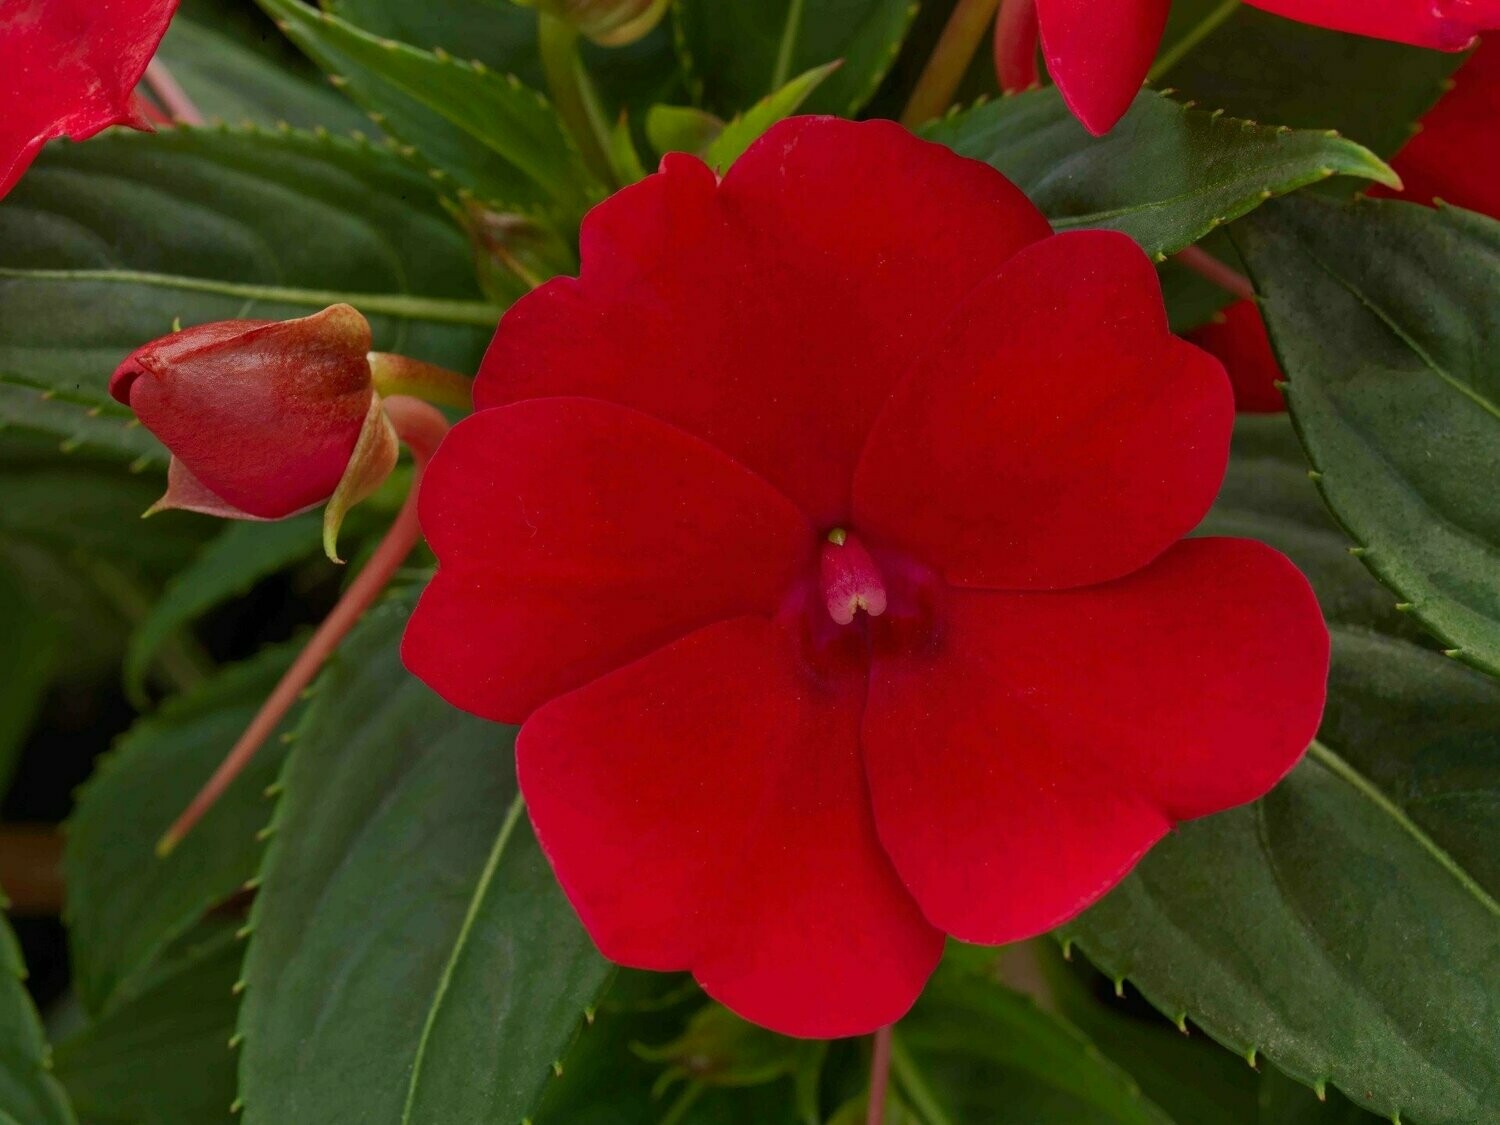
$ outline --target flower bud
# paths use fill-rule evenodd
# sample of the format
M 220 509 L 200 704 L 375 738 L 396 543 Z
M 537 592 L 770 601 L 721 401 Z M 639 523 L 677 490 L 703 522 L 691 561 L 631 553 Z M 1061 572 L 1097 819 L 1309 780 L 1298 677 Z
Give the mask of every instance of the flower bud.
M 537 6 L 572 25 L 591 40 L 603 46 L 614 47 L 628 45 L 646 36 L 657 26 L 667 9 L 670 0 L 517 0 L 526 6 Z
M 377 487 L 395 464 L 398 448 L 395 433 L 382 413 L 370 372 L 370 326 L 356 310 L 340 303 L 308 317 L 286 321 L 233 320 L 209 323 L 176 332 L 139 347 L 115 371 L 109 384 L 111 396 L 132 408 L 140 420 L 171 452 L 167 492 L 151 511 L 178 508 L 230 518 L 278 520 L 338 497 L 329 514 L 336 521 L 348 507 Z

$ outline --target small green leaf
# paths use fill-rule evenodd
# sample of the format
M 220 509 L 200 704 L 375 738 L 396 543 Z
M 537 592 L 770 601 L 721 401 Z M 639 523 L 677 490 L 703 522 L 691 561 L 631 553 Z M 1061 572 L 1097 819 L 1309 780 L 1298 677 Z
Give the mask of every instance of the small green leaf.
M 766 96 L 727 124 L 706 146 L 703 152 L 706 163 L 722 173 L 757 139 L 775 123 L 795 113 L 820 85 L 839 69 L 840 63 L 836 61 L 805 72 Z
M 0 914 L 0 1043 L 5 1046 L 0 1052 L 0 1121 L 8 1125 L 77 1125 L 76 1118 L 63 1090 L 51 1073 L 50 1051 L 40 1020 L 24 985 L 26 969 L 19 947 L 8 922 Z M 9 903 L 0 894 L 0 912 Z
M 399 352 L 461 371 L 473 371 L 499 312 L 478 297 L 470 246 L 441 207 L 427 177 L 393 153 L 364 144 L 307 134 L 176 128 L 151 135 L 121 131 L 77 145 L 51 145 L 0 205 L 0 418 L 21 426 L 161 461 L 161 448 L 106 391 L 109 373 L 133 348 L 182 324 L 240 317 L 298 317 L 341 300 L 354 305 L 370 319 L 377 350 Z
M 693 107 L 664 105 L 655 105 L 649 110 L 645 123 L 647 140 L 658 155 L 670 152 L 702 153 L 724 131 L 725 123 L 715 115 Z
M 1286 419 L 1241 418 L 1229 486 L 1204 528 L 1211 533 L 1254 533 L 1286 552 L 1312 579 L 1332 624 L 1334 658 L 1321 741 L 1289 778 L 1258 803 L 1184 825 L 1155 848 L 1114 892 L 1059 932 L 1112 978 L 1130 980 L 1168 1018 L 1187 1018 L 1245 1058 L 1263 1056 L 1309 1086 L 1335 1086 L 1372 1111 L 1429 1125 L 1478 1125 L 1489 1120 L 1500 1086 L 1500 978 L 1479 968 L 1500 959 L 1500 819 L 1500 685 L 1412 639 L 1412 629 L 1348 552 L 1348 543 L 1321 511 Z
M 220 920 L 203 924 L 180 941 L 140 990 L 61 1044 L 56 1051 L 56 1073 L 78 1109 L 92 1125 L 227 1125 L 235 1119 L 230 1107 L 235 1097 L 235 1057 L 230 1045 L 237 1003 L 234 990 L 244 946 L 235 939 L 236 922 Z
M 144 698 L 146 674 L 163 644 L 210 609 L 248 591 L 258 581 L 318 552 L 320 517 L 312 514 L 275 522 L 232 522 L 184 569 L 172 578 L 139 627 L 132 634 L 125 658 L 124 675 L 127 692 L 134 698 Z
M 99 1014 L 146 973 L 165 949 L 199 920 L 207 910 L 237 893 L 254 874 L 261 849 L 256 836 L 269 820 L 271 806 L 265 795 L 286 752 L 280 739 L 271 738 L 240 777 L 169 857 L 157 858 L 154 844 L 219 763 L 290 661 L 292 652 L 279 648 L 224 671 L 195 691 L 169 700 L 157 713 L 139 721 L 99 766 L 79 794 L 76 809 L 68 824 L 64 864 L 68 887 L 67 917 L 75 988 L 86 1009 Z
M 852 116 L 871 98 L 896 57 L 919 6 L 911 0 L 679 0 L 674 9 L 679 50 L 703 104 L 723 116 L 732 116 L 789 82 L 795 75 L 842 59 L 843 66 L 808 98 L 806 111 Z
M 488 203 L 553 214 L 563 227 L 575 222 L 599 188 L 591 179 L 547 100 L 515 78 L 447 55 L 424 51 L 393 39 L 382 39 L 296 0 L 257 0 L 290 38 L 326 71 L 343 90 L 372 113 L 381 127 L 417 149 L 430 164 Z
M 948 117 L 922 129 L 923 135 L 995 167 L 1023 189 L 1059 229 L 1103 228 L 1123 231 L 1136 239 L 1149 254 L 1159 257 L 1174 253 L 1274 196 L 1341 174 L 1395 185 L 1394 173 L 1369 151 L 1354 143 L 1321 131 L 1298 131 L 1262 126 L 1186 107 L 1158 94 L 1143 91 L 1123 120 L 1106 137 L 1091 138 L 1066 107 L 1054 87 L 1003 98 Z
M 1329 506 L 1361 547 L 1361 560 L 1460 660 L 1500 675 L 1500 491 L 1495 486 L 1496 449 L 1500 449 L 1500 369 L 1492 352 L 1500 331 L 1500 304 L 1494 284 L 1500 273 L 1500 222 L 1454 209 L 1433 210 L 1408 204 L 1367 202 L 1341 207 L 1308 199 L 1272 209 L 1235 237 L 1263 297 L 1267 323 L 1288 381 L 1287 400 Z
M 1105 1059 L 1077 1030 L 1037 1008 L 1034 1002 L 969 969 L 960 959 L 948 958 L 942 963 L 910 1014 L 895 1026 L 892 1077 L 905 1103 L 928 1125 L 1031 1125 L 1035 1122 L 1067 1122 L 1082 1125 L 1171 1125 L 1170 1119 L 1144 1096 L 1127 1075 Z
M 371 612 L 324 673 L 287 765 L 259 893 L 252 909 L 240 1030 L 244 1037 L 240 1076 L 247 1125 L 308 1121 L 324 1124 L 518 1122 L 531 1113 L 611 972 L 575 919 L 533 837 L 517 791 L 511 752 L 514 730 L 465 715 L 443 702 L 403 669 L 397 647 L 410 604 L 396 601 Z

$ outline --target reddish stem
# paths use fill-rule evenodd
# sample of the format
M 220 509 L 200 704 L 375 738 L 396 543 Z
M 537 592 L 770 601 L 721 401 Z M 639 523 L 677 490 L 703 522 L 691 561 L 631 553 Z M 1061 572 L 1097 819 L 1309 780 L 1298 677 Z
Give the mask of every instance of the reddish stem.
M 202 126 L 206 121 L 190 97 L 159 58 L 153 58 L 147 67 L 144 77 L 145 83 L 175 123 L 193 126 Z
M 1037 57 L 1039 42 L 1039 27 L 1035 0 L 1002 0 L 996 24 L 995 43 L 995 64 L 1000 87 L 1005 93 L 1014 93 L 1030 89 L 1040 83 Z
M 1253 300 L 1256 296 L 1255 290 L 1249 279 L 1223 262 L 1196 246 L 1189 246 L 1174 255 L 1175 260 L 1181 265 L 1235 296 L 1242 299 Z
M 449 426 L 444 416 L 431 405 L 411 397 L 397 396 L 385 400 L 384 407 L 399 437 L 411 451 L 414 469 L 412 483 L 402 508 L 373 555 L 308 642 L 208 781 L 157 843 L 157 854 L 165 857 L 224 793 L 285 716 L 347 633 L 382 592 L 421 536 L 416 507 L 422 475 L 429 460 Z
M 884 1125 L 891 1060 L 893 1025 L 886 1025 L 874 1033 L 870 1083 L 867 1107 L 866 1125 Z

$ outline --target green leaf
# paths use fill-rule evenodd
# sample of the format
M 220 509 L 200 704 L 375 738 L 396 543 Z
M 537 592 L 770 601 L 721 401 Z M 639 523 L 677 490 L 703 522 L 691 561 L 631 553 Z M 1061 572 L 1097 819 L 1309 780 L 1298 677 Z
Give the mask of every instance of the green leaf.
M 1494 341 L 1500 338 L 1500 304 L 1493 285 L 1500 270 L 1500 223 L 1456 209 L 1433 210 L 1408 204 L 1368 202 L 1342 207 L 1310 200 L 1276 208 L 1236 237 L 1261 294 L 1277 352 L 1289 379 L 1287 399 L 1329 507 L 1363 549 L 1361 559 L 1410 612 L 1465 662 L 1500 675 L 1500 494 L 1494 486 L 1495 452 L 1500 446 L 1500 369 L 1493 360 Z
M 807 99 L 806 112 L 852 116 L 871 98 L 895 59 L 919 5 L 910 0 L 679 0 L 674 9 L 678 46 L 698 96 L 708 108 L 729 117 L 786 84 L 795 75 L 840 59 L 844 64 Z
M 52 679 L 61 632 L 51 615 L 37 605 L 11 568 L 0 562 L 0 622 L 4 622 L 5 642 L 0 648 L 0 797 L 6 793 L 37 710 Z
M 340 133 L 369 128 L 366 116 L 329 86 L 315 68 L 296 52 L 254 8 L 225 0 L 187 0 L 175 14 L 155 58 L 165 64 L 200 112 L 209 120 L 235 124 L 250 122 L 266 125 L 285 123 L 301 128 L 324 127 Z
M 1325 133 L 1266 127 L 1182 106 L 1160 94 L 1141 93 L 1123 120 L 1104 138 L 1091 138 L 1066 107 L 1054 87 L 999 99 L 924 127 L 923 135 L 997 168 L 1025 191 L 1059 229 L 1106 228 L 1129 233 L 1153 256 L 1165 257 L 1260 205 L 1265 199 L 1341 174 L 1395 184 L 1394 174 L 1370 152 L 1351 142 Z
M 1161 843 L 1113 893 L 1060 931 L 1111 977 L 1132 980 L 1154 1005 L 1173 1019 L 1190 1018 L 1224 1045 L 1244 1055 L 1259 1053 L 1309 1086 L 1334 1085 L 1373 1111 L 1429 1125 L 1474 1125 L 1488 1121 L 1500 1090 L 1500 977 L 1481 968 L 1500 958 L 1500 817 L 1500 685 L 1409 639 L 1408 628 L 1345 549 L 1348 543 L 1310 503 L 1311 483 L 1294 488 L 1303 463 L 1285 419 L 1241 419 L 1230 487 L 1205 527 L 1215 533 L 1256 527 L 1310 574 L 1332 623 L 1334 658 L 1321 742 L 1284 783 L 1256 804 L 1185 825 Z M 1285 471 L 1266 473 L 1278 449 Z
M 144 697 L 146 675 L 163 644 L 213 607 L 247 592 L 255 583 L 293 563 L 318 554 L 320 541 L 321 515 L 308 514 L 277 522 L 230 522 L 187 567 L 173 577 L 129 641 L 123 672 L 127 691 L 134 699 Z
M 1030 1125 L 1034 1122 L 1063 1122 L 1080 1125 L 1170 1125 L 1170 1118 L 1144 1097 L 1129 1076 L 1106 1060 L 1077 1030 L 1037 1008 L 1034 1002 L 949 958 L 940 966 L 910 1014 L 896 1025 L 893 1047 L 893 1079 L 907 1105 L 928 1125 Z
M 646 136 L 653 150 L 659 154 L 673 152 L 702 153 L 723 131 L 726 123 L 714 115 L 694 107 L 657 105 L 649 110 L 645 123 Z
M 528 1117 L 611 972 L 576 921 L 533 837 L 517 791 L 510 749 L 515 731 L 462 714 L 439 699 L 401 667 L 397 644 L 410 607 L 397 602 L 374 610 L 325 673 L 288 763 L 255 905 L 240 1028 L 244 1041 L 240 1075 L 247 1124 L 317 1121 L 320 1125 L 516 1121 Z
M 176 128 L 156 134 L 114 132 L 80 145 L 51 145 L 0 205 L 0 391 L 0 418 L 121 453 L 162 458 L 160 447 L 106 391 L 109 373 L 132 348 L 170 331 L 175 319 L 186 325 L 227 318 L 301 316 L 340 300 L 354 305 L 370 318 L 377 350 L 400 352 L 461 371 L 474 369 L 499 312 L 478 298 L 469 246 L 440 205 L 426 176 L 393 153 L 354 141 L 294 133 Z
M 807 100 L 841 65 L 837 62 L 832 62 L 805 72 L 785 84 L 728 123 L 706 146 L 703 153 L 705 162 L 722 173 L 757 139 L 774 124 L 795 113 Z
M 0 915 L 0 1043 L 5 1046 L 0 1052 L 0 1125 L 78 1125 L 62 1088 L 51 1073 L 50 1051 L 38 1015 L 24 986 L 26 968 L 10 924 Z M 9 903 L 0 895 L 0 911 Z
M 549 212 L 563 227 L 575 222 L 598 189 L 585 170 L 577 152 L 546 99 L 514 78 L 442 53 L 427 52 L 393 39 L 382 39 L 296 0 L 257 0 L 289 38 L 322 67 L 345 92 L 370 111 L 382 128 L 416 148 L 430 164 L 484 201 L 530 212 Z
M 100 1013 L 152 967 L 158 956 L 212 907 L 237 893 L 255 872 L 260 849 L 257 838 L 272 809 L 264 794 L 285 755 L 285 745 L 274 737 L 183 842 L 166 859 L 156 857 L 155 844 L 230 748 L 292 658 L 289 649 L 276 649 L 224 671 L 193 692 L 169 700 L 157 713 L 139 721 L 97 768 L 79 794 L 76 809 L 68 823 L 64 867 L 68 887 L 67 918 L 76 992 L 89 1012 Z
M 1409 139 L 1419 118 L 1436 102 L 1463 56 L 1332 31 L 1279 17 L 1241 3 L 1221 23 L 1209 24 L 1225 7 L 1223 0 L 1174 0 L 1172 20 L 1152 78 L 1209 108 L 1222 109 L 1235 116 L 1307 129 L 1336 129 L 1388 159 Z
M 230 1109 L 235 1096 L 235 1058 L 230 1046 L 237 1004 L 233 990 L 238 977 L 243 945 L 235 939 L 233 922 L 203 924 L 181 942 L 144 987 L 56 1048 L 56 1072 L 77 1108 L 92 1125 L 227 1125 L 235 1119 Z

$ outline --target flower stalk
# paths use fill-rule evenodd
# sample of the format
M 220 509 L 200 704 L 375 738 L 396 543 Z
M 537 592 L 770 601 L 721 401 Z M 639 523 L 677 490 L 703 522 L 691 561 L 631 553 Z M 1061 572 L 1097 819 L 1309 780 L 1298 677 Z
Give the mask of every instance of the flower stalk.
M 423 472 L 449 426 L 445 417 L 434 407 L 413 397 L 398 396 L 384 400 L 384 410 L 399 439 L 411 452 L 414 468 L 412 485 L 400 511 L 372 557 L 306 645 L 208 781 L 159 840 L 155 851 L 165 858 L 224 793 L 279 724 L 345 636 L 379 596 L 420 538 L 417 503 Z
M 893 1025 L 886 1025 L 874 1032 L 866 1125 L 884 1125 L 892 1050 Z
M 610 132 L 578 51 L 579 30 L 572 24 L 544 9 L 539 12 L 539 47 L 542 65 L 551 99 L 589 170 L 611 189 L 619 186 L 610 156 Z
M 1179 264 L 1240 299 L 1254 300 L 1256 295 L 1253 284 L 1242 274 L 1197 246 L 1189 246 L 1173 256 Z
M 950 106 L 1001 0 L 959 0 L 923 70 L 900 118 L 902 125 L 914 128 L 943 114 Z
M 995 58 L 997 75 L 1001 89 L 1007 93 L 1017 93 L 1039 85 L 1039 73 L 1037 57 L 1039 45 L 1039 25 L 1035 0 L 1001 0 L 995 35 Z

